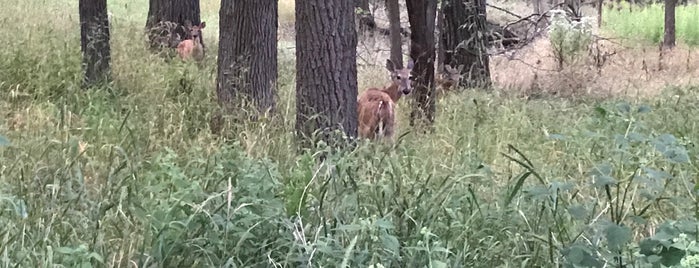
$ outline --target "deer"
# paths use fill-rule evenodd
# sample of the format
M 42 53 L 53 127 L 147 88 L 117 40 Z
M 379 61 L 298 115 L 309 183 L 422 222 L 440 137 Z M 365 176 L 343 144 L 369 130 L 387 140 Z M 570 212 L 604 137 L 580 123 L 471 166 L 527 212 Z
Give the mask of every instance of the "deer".
M 361 138 L 372 140 L 383 138 L 392 142 L 395 130 L 395 105 L 402 96 L 410 94 L 412 90 L 411 84 L 412 80 L 412 70 L 414 66 L 414 61 L 410 59 L 405 68 L 397 69 L 395 64 L 389 59 L 387 59 L 385 68 L 390 72 L 391 81 L 390 85 L 379 88 L 374 87 L 366 89 L 358 98 L 358 133 Z
M 191 39 L 187 39 L 180 42 L 177 46 L 177 52 L 182 59 L 185 60 L 193 59 L 196 61 L 201 62 L 205 56 L 204 51 L 204 47 L 201 41 L 202 29 L 206 28 L 206 23 L 201 21 L 200 25 L 192 25 L 191 21 L 185 21 L 185 28 L 188 32 L 188 37 L 191 37 Z
M 450 91 L 458 87 L 459 83 L 462 78 L 461 72 L 464 66 L 465 65 L 460 65 L 456 68 L 454 68 L 449 65 L 444 65 L 443 71 L 439 73 L 435 76 L 435 80 L 437 87 L 439 93 Z

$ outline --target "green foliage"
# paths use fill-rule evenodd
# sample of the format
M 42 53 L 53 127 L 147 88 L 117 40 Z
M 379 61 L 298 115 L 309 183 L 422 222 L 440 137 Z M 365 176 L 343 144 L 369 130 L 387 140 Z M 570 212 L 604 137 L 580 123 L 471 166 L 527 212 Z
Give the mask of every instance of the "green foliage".
M 408 123 L 406 106 L 398 106 L 399 134 L 398 144 L 361 143 L 355 148 L 338 151 L 323 147 L 297 153 L 293 137 L 294 53 L 280 46 L 280 67 L 278 115 L 227 127 L 224 138 L 210 135 L 206 123 L 216 104 L 213 98 L 215 65 L 212 57 L 202 68 L 150 55 L 138 42 L 146 5 L 112 5 L 114 14 L 114 82 L 102 88 L 80 91 L 79 56 L 74 2 L 17 1 L 0 12 L 0 17 L 20 21 L 29 9 L 36 15 L 26 18 L 33 31 L 21 31 L 20 24 L 7 24 L 0 32 L 15 39 L 0 39 L 0 86 L 0 126 L 2 136 L 0 157 L 0 265 L 14 267 L 128 267 L 301 267 L 503 267 L 558 267 L 642 265 L 674 265 L 695 266 L 698 259 L 696 223 L 697 170 L 695 162 L 699 106 L 696 88 L 670 88 L 666 94 L 644 104 L 615 100 L 525 100 L 493 93 L 471 92 L 440 98 L 434 133 L 413 132 Z M 216 44 L 207 35 L 209 55 L 215 55 Z M 46 23 L 49 14 L 60 19 Z
M 621 2 L 621 8 L 608 8 L 603 11 L 603 29 L 610 30 L 614 34 L 634 42 L 640 41 L 653 44 L 657 44 L 662 41 L 664 33 L 664 6 L 660 2 L 642 6 L 633 6 L 625 2 Z M 699 45 L 699 26 L 696 22 L 696 19 L 699 14 L 699 6 L 693 4 L 688 5 L 678 5 L 676 8 L 676 30 L 677 40 L 693 47 Z
M 564 63 L 569 63 L 577 59 L 585 53 L 592 40 L 592 26 L 590 18 L 585 17 L 578 21 L 573 21 L 569 19 L 564 10 L 556 9 L 551 11 L 552 16 L 548 31 L 548 35 L 555 58 L 559 64 L 560 69 Z

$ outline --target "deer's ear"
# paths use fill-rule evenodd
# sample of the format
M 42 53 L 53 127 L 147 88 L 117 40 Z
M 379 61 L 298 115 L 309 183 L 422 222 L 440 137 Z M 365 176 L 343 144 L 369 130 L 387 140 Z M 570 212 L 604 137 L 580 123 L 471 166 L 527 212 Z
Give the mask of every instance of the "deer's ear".
M 386 69 L 390 71 L 390 72 L 394 72 L 395 70 L 395 64 L 389 59 L 387 59 L 386 62 Z
M 202 29 L 206 27 L 206 23 L 205 22 L 201 22 L 200 25 L 200 29 Z
M 409 59 L 407 65 L 407 67 L 405 68 L 409 69 L 413 69 L 414 65 L 414 63 L 413 59 Z
M 189 20 L 185 20 L 184 22 L 184 26 L 187 28 L 191 28 L 192 24 L 193 23 Z
M 459 73 L 463 70 L 464 66 L 465 65 L 459 65 L 456 70 L 458 70 Z

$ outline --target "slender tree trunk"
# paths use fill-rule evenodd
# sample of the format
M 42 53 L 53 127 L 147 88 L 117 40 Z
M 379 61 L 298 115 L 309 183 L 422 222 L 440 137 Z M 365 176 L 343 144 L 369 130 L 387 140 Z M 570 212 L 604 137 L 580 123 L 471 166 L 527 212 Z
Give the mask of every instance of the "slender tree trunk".
M 436 105 L 435 101 L 434 68 L 435 50 L 434 33 L 436 9 L 437 4 L 436 0 L 406 0 L 411 32 L 410 57 L 414 59 L 415 63 L 414 71 L 416 84 L 414 91 L 414 96 L 415 104 L 411 113 L 410 120 L 411 127 L 421 125 L 431 127 L 435 118 Z
M 277 74 L 277 26 L 278 0 L 222 0 L 220 10 L 220 34 L 218 63 L 217 94 L 220 103 L 230 112 L 235 108 L 247 109 L 249 104 L 253 104 L 253 108 L 257 110 L 251 116 L 256 117 L 258 113 L 262 113 L 272 110 L 275 105 L 274 95 L 276 86 Z
M 398 0 L 386 0 L 385 4 L 388 18 L 389 22 L 390 38 L 390 58 L 393 63 L 397 65 L 397 68 L 403 68 L 402 41 L 400 19 L 400 6 Z
M 179 0 L 175 1 L 169 0 L 149 0 L 149 9 L 145 27 L 151 48 L 155 50 L 165 47 L 175 48 L 180 41 L 191 38 L 184 26 L 185 22 L 189 21 L 194 25 L 201 25 L 200 14 L 200 0 Z M 202 36 L 200 41 L 204 47 L 206 46 Z
M 491 84 L 489 68 L 489 58 L 487 54 L 487 49 L 488 41 L 485 33 L 486 27 L 485 0 L 449 0 L 443 2 L 443 10 L 445 17 L 445 22 L 444 33 L 442 36 L 442 44 L 444 45 L 446 52 L 444 63 L 453 66 L 464 65 L 462 72 L 462 76 L 464 80 L 460 83 L 466 87 L 487 88 Z
M 605 0 L 597 0 L 597 21 L 598 27 L 602 27 L 603 6 L 603 1 Z
M 370 31 L 374 31 L 376 28 L 376 23 L 373 15 L 370 9 L 369 0 L 355 0 L 356 7 L 359 8 L 361 13 L 357 15 L 359 16 L 358 24 L 361 32 Z
M 665 0 L 664 23 L 664 37 L 662 47 L 670 49 L 675 47 L 676 41 L 676 35 L 675 30 L 676 26 L 675 19 L 675 12 L 676 8 L 677 0 Z
M 89 86 L 110 80 L 110 63 L 111 59 L 110 44 L 110 31 L 106 0 L 79 0 L 79 12 L 81 39 L 81 50 L 83 55 L 83 59 L 82 63 L 84 72 L 83 86 Z
M 338 146 L 337 139 L 331 134 L 337 130 L 350 137 L 357 137 L 357 80 L 356 57 L 357 34 L 355 28 L 354 2 L 344 0 L 306 0 L 296 2 L 296 77 L 296 129 L 299 136 L 303 141 L 314 136 L 320 130 L 321 139 L 332 146 Z M 306 141 L 301 145 L 310 146 Z

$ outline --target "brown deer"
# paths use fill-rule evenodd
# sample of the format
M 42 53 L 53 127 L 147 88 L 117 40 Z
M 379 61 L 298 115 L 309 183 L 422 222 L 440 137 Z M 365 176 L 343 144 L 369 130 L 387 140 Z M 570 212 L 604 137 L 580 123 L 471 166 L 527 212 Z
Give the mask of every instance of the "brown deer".
M 452 90 L 458 87 L 459 83 L 462 78 L 461 72 L 464 66 L 465 65 L 460 65 L 456 68 L 454 68 L 449 65 L 444 65 L 444 70 L 435 76 L 435 80 L 437 87 L 438 93 L 444 93 Z
M 184 60 L 193 59 L 198 62 L 202 61 L 205 55 L 204 52 L 204 48 L 201 39 L 202 31 L 200 31 L 206 27 L 205 21 L 200 23 L 202 24 L 193 26 L 190 21 L 186 21 L 184 26 L 187 31 L 190 38 L 192 39 L 187 39 L 180 42 L 177 47 L 177 51 L 180 57 Z
M 411 72 L 414 66 L 413 59 L 409 60 L 406 68 L 401 69 L 397 69 L 394 63 L 389 58 L 386 63 L 386 67 L 389 71 L 391 76 L 391 84 L 382 88 L 369 88 L 360 95 L 358 99 L 358 131 L 360 137 L 369 139 L 386 138 L 392 141 L 395 130 L 395 105 L 402 95 L 406 95 L 410 93 L 412 89 L 411 85 L 412 77 Z

